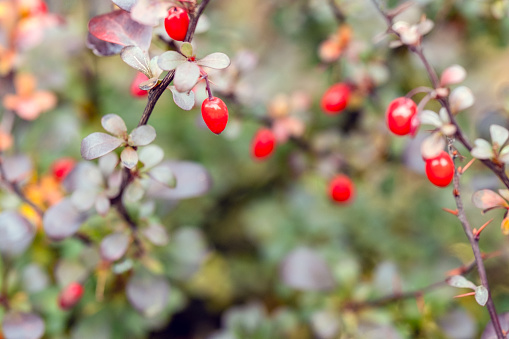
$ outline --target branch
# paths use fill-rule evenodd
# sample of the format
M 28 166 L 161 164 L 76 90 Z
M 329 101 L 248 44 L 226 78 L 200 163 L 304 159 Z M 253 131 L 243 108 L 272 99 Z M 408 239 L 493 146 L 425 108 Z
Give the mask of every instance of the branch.
M 346 16 L 340 8 L 336 3 L 335 0 L 330 0 L 328 1 L 334 15 L 339 24 L 343 24 L 346 20 Z

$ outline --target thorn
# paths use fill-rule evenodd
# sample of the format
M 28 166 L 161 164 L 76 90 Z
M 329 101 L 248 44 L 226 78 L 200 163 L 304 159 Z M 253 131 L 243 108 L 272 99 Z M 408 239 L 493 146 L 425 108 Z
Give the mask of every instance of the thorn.
M 480 227 L 479 230 L 476 230 L 474 227 L 473 234 L 476 240 L 478 240 L 480 236 L 480 234 L 484 229 L 487 226 L 493 221 L 493 218 L 492 218 Z
M 461 275 L 465 273 L 465 267 L 463 266 L 459 267 L 458 267 L 447 272 L 447 277 L 450 277 L 456 275 Z
M 469 296 L 473 296 L 477 293 L 473 292 L 468 292 L 470 293 L 467 293 L 455 296 L 452 298 L 460 298 Z
M 456 210 L 452 210 L 444 207 L 445 208 L 442 208 L 444 211 L 456 216 L 457 216 L 459 212 L 458 212 L 457 208 Z
M 462 174 L 475 162 L 476 158 L 473 158 L 463 167 L 458 168 L 458 172 L 461 174 Z
M 453 192 L 454 197 L 459 197 L 460 195 L 459 191 L 457 191 L 459 190 L 455 188 L 454 187 Z

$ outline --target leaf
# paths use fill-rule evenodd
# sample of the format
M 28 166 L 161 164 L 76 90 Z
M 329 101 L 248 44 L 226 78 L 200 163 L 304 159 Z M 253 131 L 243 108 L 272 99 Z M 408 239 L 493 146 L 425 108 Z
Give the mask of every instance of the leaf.
M 142 230 L 143 235 L 151 242 L 155 245 L 158 246 L 163 246 L 167 245 L 169 241 L 169 237 L 167 232 L 165 228 L 160 224 L 154 224 L 152 223 L 146 228 Z
M 152 126 L 148 125 L 143 125 L 136 128 L 131 132 L 130 137 L 130 145 L 133 146 L 145 146 L 151 143 L 156 137 L 156 132 L 154 128 Z
M 85 188 L 78 189 L 72 194 L 70 198 L 73 205 L 76 209 L 83 212 L 87 211 L 94 206 L 97 195 L 97 188 L 91 187 Z
M 189 92 L 196 84 L 200 76 L 200 70 L 196 63 L 192 62 L 185 62 L 177 67 L 175 72 L 175 76 L 173 82 L 175 87 L 177 91 L 182 92 Z
M 54 240 L 61 240 L 70 236 L 77 232 L 83 222 L 84 222 L 85 218 L 74 206 L 71 202 L 69 198 L 64 198 L 58 203 L 50 207 L 45 213 L 43 219 L 43 226 L 47 236 Z
M 139 159 L 144 165 L 144 169 L 149 169 L 155 166 L 161 162 L 163 160 L 164 156 L 164 152 L 161 147 L 160 147 L 156 145 L 150 145 L 143 148 L 139 151 Z
M 104 133 L 98 132 L 94 132 L 82 140 L 81 147 L 81 153 L 82 157 L 86 160 L 92 160 L 107 154 L 119 147 L 124 141 L 116 137 Z
M 99 158 L 98 162 L 99 168 L 104 177 L 107 177 L 111 175 L 114 171 L 119 162 L 119 158 L 117 154 L 115 153 L 111 153 Z
M 180 48 L 181 52 L 184 56 L 189 58 L 190 57 L 193 55 L 193 49 L 192 44 L 188 42 L 184 42 L 181 46 Z
M 474 142 L 474 147 L 471 151 L 471 155 L 475 158 L 480 159 L 489 159 L 495 156 L 494 155 L 494 154 L 492 145 L 487 141 L 483 139 L 476 139 Z
M 444 70 L 444 72 L 442 73 L 440 82 L 441 86 L 447 86 L 460 83 L 465 79 L 467 74 L 465 69 L 462 66 L 458 65 L 453 65 Z
M 141 200 L 145 193 L 145 190 L 139 179 L 135 179 L 126 188 L 124 196 L 127 201 L 134 202 Z
M 175 104 L 179 107 L 185 110 L 190 110 L 194 107 L 195 103 L 195 96 L 193 91 L 189 91 L 188 93 L 182 93 L 177 91 L 174 86 L 167 87 L 171 90 Z
M 154 56 L 150 61 L 149 66 L 153 77 L 159 77 L 163 71 L 158 65 L 159 56 Z
M 461 86 L 454 89 L 451 93 L 449 99 L 451 107 L 452 112 L 455 113 L 466 109 L 470 107 L 474 104 L 474 98 L 473 94 L 471 90 L 465 86 Z
M 140 83 L 138 87 L 143 90 L 145 90 L 147 91 L 153 88 L 157 85 L 159 81 L 158 77 L 154 77 Z
M 153 316 L 161 312 L 165 308 L 168 303 L 168 298 L 170 291 L 170 286 L 168 282 L 164 277 L 147 274 L 140 274 L 138 273 L 130 278 L 127 284 L 126 289 L 127 298 L 133 307 L 145 316 Z
M 45 325 L 41 317 L 34 313 L 25 313 L 14 311 L 9 311 L 4 317 L 2 323 L 2 331 L 5 339 L 39 339 L 44 335 Z
M 166 71 L 170 71 L 177 68 L 180 65 L 187 62 L 187 58 L 180 54 L 180 53 L 173 51 L 168 51 L 163 53 L 158 57 L 157 64 L 159 68 Z
M 95 204 L 95 208 L 98 214 L 104 217 L 106 216 L 110 209 L 111 203 L 110 204 L 110 199 L 103 193 L 104 194 L 100 194 L 96 197 Z
M 152 39 L 152 27 L 144 25 L 132 20 L 129 12 L 122 10 L 118 10 L 112 12 L 94 17 L 89 21 L 88 28 L 90 33 L 101 40 L 124 46 L 128 46 L 132 45 L 140 47 L 143 50 L 148 50 Z
M 168 170 L 168 169 L 161 166 L 159 166 L 151 169 L 148 173 L 149 177 L 159 183 L 164 185 L 169 188 L 174 188 L 176 185 L 176 179 L 172 171 Z
M 131 12 L 131 18 L 136 21 L 142 24 L 152 26 L 157 26 L 160 22 L 160 20 L 166 17 L 168 13 L 168 10 L 171 5 L 171 3 L 165 0 L 138 0 L 136 4 L 132 7 Z
M 324 259 L 316 253 L 316 251 L 306 247 L 299 247 L 288 254 L 284 259 L 280 267 L 280 279 L 287 285 L 298 290 L 311 291 L 315 291 L 330 290 L 336 285 L 330 269 Z
M 473 290 L 475 290 L 477 286 L 475 284 L 464 277 L 460 275 L 455 275 L 447 278 L 447 282 L 450 286 L 460 288 L 469 288 Z
M 100 248 L 101 257 L 105 260 L 111 262 L 116 261 L 123 257 L 128 249 L 129 241 L 129 236 L 123 233 L 115 233 L 107 236 L 101 241 Z
M 55 277 L 56 281 L 60 287 L 64 287 L 69 285 L 70 283 L 78 281 L 82 281 L 87 278 L 90 272 L 79 260 L 75 259 L 60 259 L 56 265 L 54 272 Z
M 482 306 L 485 306 L 487 302 L 489 297 L 489 293 L 487 289 L 483 285 L 479 285 L 475 290 L 475 298 L 478 304 Z
M 198 60 L 197 63 L 198 65 L 215 69 L 222 69 L 227 68 L 230 64 L 231 62 L 229 58 L 226 54 L 217 52 L 208 55 L 203 58 Z
M 0 213 L 0 253 L 7 255 L 18 255 L 24 252 L 31 244 L 35 235 L 35 228 L 21 215 L 13 211 L 5 211 Z
M 209 174 L 205 168 L 202 165 L 191 162 L 187 162 L 183 161 L 179 162 L 171 161 L 166 161 L 151 170 L 151 172 L 158 171 L 169 171 L 175 176 L 177 184 L 175 188 L 169 188 L 165 185 L 152 180 L 148 190 L 148 194 L 154 197 L 176 200 L 196 197 L 204 194 L 211 188 L 211 179 Z
M 126 168 L 131 169 L 135 167 L 137 165 L 138 161 L 138 155 L 136 150 L 135 150 L 131 147 L 126 147 L 121 153 L 120 158 L 122 163 Z
M 117 6 L 126 11 L 131 11 L 132 7 L 136 4 L 137 0 L 112 0 Z
M 87 48 L 91 49 L 94 54 L 98 56 L 110 56 L 115 55 L 120 53 L 124 46 L 101 40 L 88 32 L 86 44 Z
M 483 332 L 481 336 L 481 339 L 497 339 L 497 335 L 494 329 L 493 322 L 490 320 Z M 506 329 L 509 328 L 509 312 L 504 312 L 506 313 L 499 314 L 498 317 L 500 325 L 502 329 Z
M 478 208 L 485 210 L 501 207 L 502 208 L 507 208 L 509 207 L 507 203 L 501 196 L 494 192 L 488 189 L 484 189 L 478 191 L 473 194 L 472 199 L 473 204 Z
M 15 156 L 2 157 L 2 163 L 3 169 L 5 173 L 5 180 L 12 182 L 20 182 L 28 179 L 31 175 L 33 169 L 32 162 L 28 156 L 22 155 L 13 155 Z
M 115 136 L 123 138 L 127 132 L 127 128 L 125 124 L 125 123 L 121 117 L 115 114 L 108 114 L 104 116 L 103 116 L 101 120 L 101 123 L 104 129 Z
M 425 110 L 420 113 L 419 118 L 421 124 L 430 125 L 437 127 L 441 127 L 443 123 L 438 114 L 430 110 Z
M 120 54 L 121 59 L 127 64 L 131 67 L 145 74 L 148 78 L 152 78 L 153 76 L 150 68 L 149 61 L 148 53 L 140 48 L 136 46 L 128 46 L 123 48 Z
M 509 132 L 506 128 L 499 125 L 494 124 L 490 126 L 490 133 L 492 140 L 492 144 L 494 145 L 498 145 L 498 149 L 500 149 L 507 141 L 509 137 Z
M 445 148 L 446 144 L 445 138 L 439 133 L 434 133 L 428 137 L 422 142 L 421 147 L 421 154 L 424 159 L 430 159 L 435 157 L 439 155 L 441 151 Z

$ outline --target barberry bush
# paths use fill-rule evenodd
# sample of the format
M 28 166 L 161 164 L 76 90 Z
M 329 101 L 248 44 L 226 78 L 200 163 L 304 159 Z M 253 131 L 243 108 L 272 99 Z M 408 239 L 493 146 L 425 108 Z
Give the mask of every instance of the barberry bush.
M 507 70 L 508 2 L 495 0 L 478 2 L 431 1 L 405 2 L 374 0 L 233 1 L 201 0 L 0 0 L 0 339 L 69 338 L 343 339 L 350 338 L 505 338 L 509 327 L 507 236 L 509 232 L 509 179 L 504 168 L 509 161 L 509 78 Z

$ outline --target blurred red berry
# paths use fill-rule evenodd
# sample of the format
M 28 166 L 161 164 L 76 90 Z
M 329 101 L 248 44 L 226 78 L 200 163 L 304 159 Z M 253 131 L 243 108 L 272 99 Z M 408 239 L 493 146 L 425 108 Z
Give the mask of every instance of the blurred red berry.
M 58 302 L 61 309 L 66 310 L 71 308 L 78 303 L 82 296 L 84 291 L 84 289 L 82 285 L 76 282 L 73 282 L 63 289 L 59 295 Z
M 445 187 L 449 185 L 453 178 L 454 174 L 454 164 L 451 158 L 447 152 L 443 151 L 435 158 L 426 159 L 426 164 L 425 168 L 426 174 L 430 182 L 439 187 Z
M 272 153 L 275 147 L 276 141 L 275 135 L 270 129 L 266 128 L 262 128 L 256 133 L 252 141 L 252 156 L 256 159 L 263 159 L 269 157 Z
M 337 83 L 339 84 L 332 85 L 324 94 L 321 100 L 321 106 L 324 112 L 331 115 L 337 114 L 344 110 L 348 104 L 350 97 L 350 90 L 349 86 L 343 83 Z
M 173 6 L 169 9 L 168 14 L 164 21 L 165 29 L 168 35 L 173 39 L 179 41 L 184 41 L 187 33 L 190 20 L 187 12 L 182 8 Z
M 72 158 L 60 158 L 53 162 L 52 167 L 51 165 L 53 175 L 56 179 L 60 181 L 64 180 L 67 176 L 73 169 L 76 163 L 76 161 Z
M 400 97 L 392 101 L 388 107 L 386 114 L 386 122 L 388 127 L 391 132 L 397 135 L 406 135 L 412 132 L 413 133 L 415 132 L 418 126 L 418 121 L 416 120 L 417 108 L 415 102 L 408 98 L 404 97 Z
M 130 92 L 133 97 L 139 98 L 144 97 L 148 95 L 148 91 L 140 89 L 139 85 L 145 81 L 149 80 L 147 76 L 144 74 L 140 72 L 138 72 L 136 76 L 131 83 Z
M 332 200 L 341 203 L 346 203 L 352 200 L 354 196 L 355 189 L 353 183 L 349 177 L 343 174 L 339 174 L 332 179 L 329 183 L 329 195 Z
M 225 128 L 227 124 L 228 120 L 228 109 L 225 103 L 220 99 L 216 97 L 212 97 L 211 99 L 208 98 L 203 101 L 201 109 L 202 116 L 207 126 L 212 132 L 216 134 L 220 134 Z

